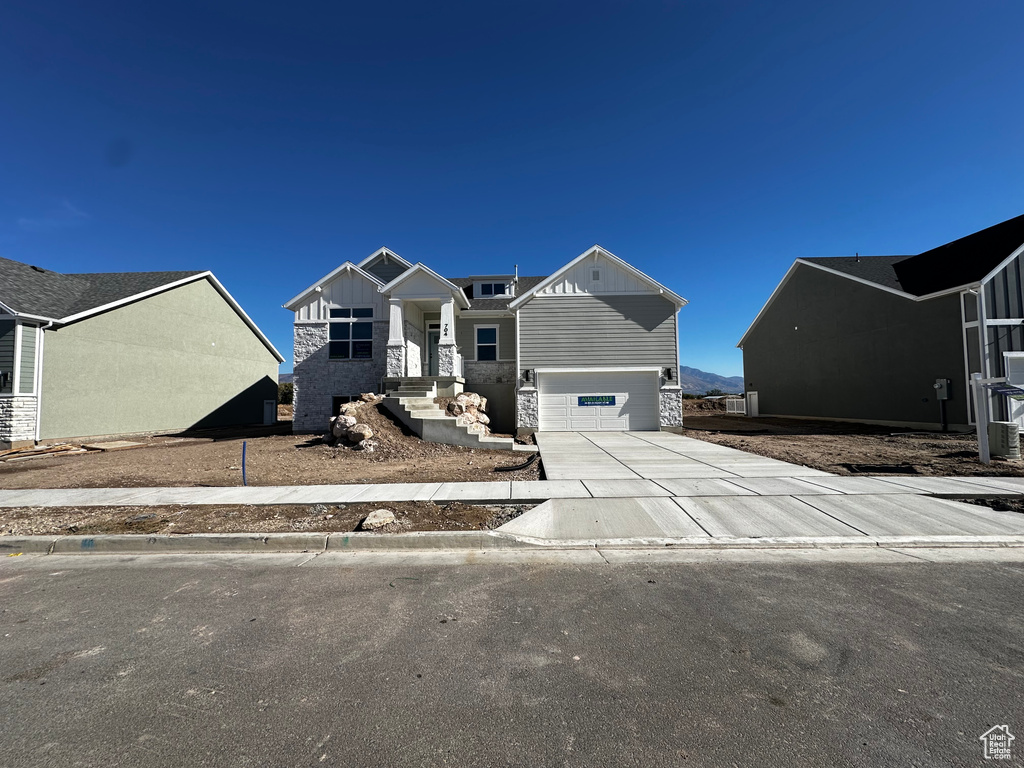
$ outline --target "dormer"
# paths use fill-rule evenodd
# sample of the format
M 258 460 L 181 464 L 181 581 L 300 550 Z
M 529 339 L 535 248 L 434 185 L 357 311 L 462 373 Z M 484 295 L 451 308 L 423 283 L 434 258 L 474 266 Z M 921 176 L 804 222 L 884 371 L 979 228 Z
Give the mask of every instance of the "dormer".
M 515 280 L 513 275 L 493 275 L 491 276 L 472 276 L 472 295 L 474 299 L 490 299 L 513 298 L 515 294 Z

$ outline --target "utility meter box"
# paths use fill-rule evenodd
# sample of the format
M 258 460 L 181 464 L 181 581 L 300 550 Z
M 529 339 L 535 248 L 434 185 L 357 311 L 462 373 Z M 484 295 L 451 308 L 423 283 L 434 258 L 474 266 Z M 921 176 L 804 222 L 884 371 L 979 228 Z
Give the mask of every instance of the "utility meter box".
M 995 456 L 1000 456 L 1010 459 L 1021 459 L 1019 425 L 1015 422 L 992 421 L 988 426 L 990 453 Z
M 950 379 L 940 378 L 935 380 L 934 388 L 935 390 L 936 399 L 942 401 L 951 399 L 951 383 Z

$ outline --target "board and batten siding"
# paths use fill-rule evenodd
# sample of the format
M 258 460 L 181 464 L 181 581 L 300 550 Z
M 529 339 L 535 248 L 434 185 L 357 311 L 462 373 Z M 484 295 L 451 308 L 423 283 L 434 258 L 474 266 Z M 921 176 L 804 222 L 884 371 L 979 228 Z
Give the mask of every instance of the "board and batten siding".
M 295 312 L 295 322 L 325 322 L 329 319 L 328 306 L 348 307 L 373 307 L 375 320 L 388 319 L 384 309 L 384 300 L 376 285 L 364 277 L 346 270 L 322 286 L 322 292 L 311 292 L 303 304 Z
M 650 285 L 620 267 L 605 257 L 599 255 L 596 260 L 592 256 L 584 259 L 565 271 L 551 284 L 537 292 L 538 296 L 574 294 L 620 294 L 653 293 Z M 600 273 L 600 281 L 593 281 L 593 272 L 596 268 Z
M 578 295 L 538 296 L 525 303 L 519 310 L 520 369 L 552 367 L 569 368 L 626 367 L 676 367 L 677 347 L 675 316 L 677 311 L 674 303 L 658 295 Z
M 5 385 L 0 385 L 0 394 L 12 394 L 14 373 L 16 325 L 13 319 L 0 319 L 0 374 L 8 374 Z
M 372 262 L 361 269 L 372 274 L 379 279 L 386 285 L 405 272 L 408 268 L 393 259 L 388 259 L 385 261 L 383 257 L 379 257 Z
M 31 325 L 22 325 L 21 352 L 20 359 L 19 394 L 35 394 L 35 387 L 36 354 L 38 335 L 38 327 Z
M 498 326 L 498 359 L 509 361 L 516 359 L 515 338 L 515 317 L 501 317 L 475 318 L 471 316 L 461 315 L 456 318 L 456 343 L 460 353 L 466 360 L 476 360 L 476 349 L 475 326 Z

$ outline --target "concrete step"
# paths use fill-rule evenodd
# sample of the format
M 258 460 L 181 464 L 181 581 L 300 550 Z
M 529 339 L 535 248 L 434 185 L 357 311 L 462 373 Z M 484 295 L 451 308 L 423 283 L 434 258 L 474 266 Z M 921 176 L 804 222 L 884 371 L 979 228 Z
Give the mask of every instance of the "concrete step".
M 392 394 L 384 400 L 383 405 L 398 419 L 425 441 L 483 449 L 495 449 L 514 450 L 514 441 L 509 438 L 496 438 L 484 435 L 484 425 L 478 424 L 467 426 L 458 424 L 456 417 L 450 416 L 434 403 L 432 398 L 409 398 L 397 397 Z

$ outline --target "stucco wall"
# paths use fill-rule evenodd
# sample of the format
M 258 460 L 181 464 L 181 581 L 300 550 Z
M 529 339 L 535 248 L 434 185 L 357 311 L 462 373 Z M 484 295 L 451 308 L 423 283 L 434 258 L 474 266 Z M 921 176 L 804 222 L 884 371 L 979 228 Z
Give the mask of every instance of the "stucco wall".
M 796 416 L 939 425 L 939 408 L 933 387 L 936 378 L 950 378 L 953 397 L 947 404 L 949 423 L 964 425 L 967 421 L 959 297 L 955 295 L 917 302 L 809 267 L 800 266 L 746 339 L 743 352 L 746 389 L 758 392 L 760 415 Z
M 263 400 L 276 399 L 278 361 L 208 281 L 201 280 L 45 333 L 42 385 L 41 439 L 175 430 L 187 428 L 263 422 Z

